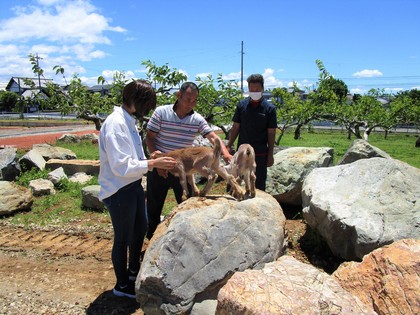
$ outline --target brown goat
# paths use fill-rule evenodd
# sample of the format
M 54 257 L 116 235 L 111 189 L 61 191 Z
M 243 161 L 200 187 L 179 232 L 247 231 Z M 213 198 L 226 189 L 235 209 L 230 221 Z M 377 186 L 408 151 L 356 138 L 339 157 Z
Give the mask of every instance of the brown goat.
M 252 196 L 250 197 L 255 197 L 256 194 L 255 189 L 255 183 L 256 177 L 255 173 L 256 171 L 255 154 L 254 150 L 252 146 L 248 144 L 241 144 L 238 149 L 238 151 L 234 154 L 233 159 L 229 165 L 225 166 L 226 171 L 234 177 L 239 185 L 240 185 L 244 179 L 246 194 Z
M 217 175 L 221 176 L 232 188 L 231 191 L 232 196 L 239 200 L 242 200 L 244 196 L 244 189 L 238 184 L 233 176 L 229 174 L 221 163 L 221 140 L 217 138 L 213 148 L 205 147 L 192 147 L 179 149 L 165 153 L 161 153 L 155 156 L 167 156 L 176 159 L 177 163 L 175 167 L 168 171 L 175 176 L 179 177 L 181 185 L 183 189 L 183 194 L 182 199 L 186 200 L 188 197 L 187 180 L 193 189 L 193 196 L 205 196 L 210 190 L 217 178 Z M 207 183 L 201 192 L 195 184 L 194 177 L 194 173 L 198 173 L 207 178 Z

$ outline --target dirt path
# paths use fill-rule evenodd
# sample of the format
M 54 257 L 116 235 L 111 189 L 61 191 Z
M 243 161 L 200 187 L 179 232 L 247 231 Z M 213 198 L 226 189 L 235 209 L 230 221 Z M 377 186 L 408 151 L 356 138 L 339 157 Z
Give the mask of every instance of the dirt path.
M 69 235 L 61 232 L 33 230 L 6 226 L 0 226 L 0 314 L 143 314 L 138 303 L 131 299 L 115 297 L 111 292 L 115 279 L 110 258 L 111 244 L 111 238 L 90 234 Z

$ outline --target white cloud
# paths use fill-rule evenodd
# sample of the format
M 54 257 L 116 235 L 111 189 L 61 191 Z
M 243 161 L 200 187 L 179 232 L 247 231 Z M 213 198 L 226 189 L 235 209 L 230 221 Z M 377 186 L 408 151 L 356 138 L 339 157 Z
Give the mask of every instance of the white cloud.
M 241 78 L 241 72 L 233 72 L 226 75 L 224 75 L 223 74 L 222 79 L 227 81 L 232 80 L 240 80 Z
M 211 72 L 206 72 L 208 73 L 200 73 L 195 75 L 195 77 L 204 78 L 204 79 L 208 77 L 208 76 L 212 74 Z
M 354 89 L 350 89 L 350 93 L 354 95 L 355 94 L 364 94 L 366 91 L 362 89 L 358 88 L 352 88 Z
M 62 51 L 60 46 L 53 45 L 39 44 L 31 47 L 31 51 L 37 52 L 39 55 L 43 55 L 60 52 Z
M 376 77 L 381 76 L 384 74 L 380 71 L 378 70 L 374 70 L 364 69 L 366 70 L 359 71 L 353 74 L 352 76 L 360 78 L 367 77 Z
M 265 89 L 273 88 L 277 87 L 281 87 L 284 85 L 282 81 L 276 78 L 274 75 L 275 70 L 271 68 L 266 68 L 263 73 L 264 81 L 264 85 Z
M 105 17 L 95 12 L 95 8 L 86 1 L 74 1 L 62 2 L 55 2 L 53 6 L 22 7 L 16 11 L 18 15 L 7 20 L 3 20 L 0 29 L 0 41 L 21 41 L 23 42 L 34 39 L 39 39 L 56 42 L 74 42 L 100 44 L 109 44 L 110 40 L 102 34 L 106 31 L 121 32 L 125 32 L 125 29 L 118 27 L 111 27 Z
M 396 88 L 386 88 L 383 90 L 387 93 L 395 93 L 405 90 L 402 88 L 394 87 Z
M 38 0 L 38 2 L 39 4 L 47 6 L 54 5 L 54 4 L 62 2 L 62 0 Z
M 123 33 L 127 31 L 120 26 L 112 26 L 109 19 L 99 13 L 99 10 L 88 1 L 82 0 L 69 1 L 65 0 L 38 0 L 36 5 L 17 6 L 13 7 L 14 16 L 0 21 L 0 81 L 8 81 L 11 76 L 34 76 L 27 55 L 36 53 L 43 58 L 41 66 L 44 70 L 44 75 L 56 76 L 51 69 L 56 65 L 60 65 L 65 69 L 67 78 L 74 73 L 83 73 L 87 71 L 80 65 L 82 62 L 105 57 L 107 55 L 105 51 L 98 49 L 98 45 L 111 44 L 111 40 L 107 37 L 106 32 L 112 32 Z
M 103 70 L 101 74 L 108 82 L 112 82 L 113 80 L 114 75 L 118 73 L 122 73 L 123 72 L 126 79 L 130 79 L 135 78 L 134 72 L 132 71 L 111 70 L 110 70 Z
M 18 54 L 20 50 L 19 46 L 11 44 L 6 44 L 8 45 L 0 45 L 0 56 L 3 57 L 12 56 Z

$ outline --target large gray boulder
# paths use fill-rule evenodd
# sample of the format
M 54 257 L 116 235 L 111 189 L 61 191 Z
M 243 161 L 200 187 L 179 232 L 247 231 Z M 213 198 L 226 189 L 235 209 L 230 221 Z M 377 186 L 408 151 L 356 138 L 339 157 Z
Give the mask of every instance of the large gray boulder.
M 30 210 L 33 203 L 33 196 L 31 190 L 22 186 L 16 185 L 15 183 L 6 181 L 0 181 L 0 215 L 7 215 L 12 214 L 16 212 Z
M 352 163 L 328 168 L 319 168 L 312 171 L 305 179 L 302 192 L 303 206 L 303 217 L 310 226 L 318 231 L 326 241 L 334 254 L 346 260 L 360 260 L 373 250 L 403 238 L 420 238 L 420 169 L 411 166 L 398 160 L 377 158 L 362 159 Z
M 52 146 L 48 144 L 37 144 L 33 145 L 32 150 L 35 150 L 41 154 L 46 161 L 50 160 L 51 159 L 70 160 L 75 159 L 77 158 L 76 154 L 72 151 L 68 149 L 60 147 Z
M 306 177 L 313 169 L 321 167 L 327 167 L 332 165 L 333 157 L 333 148 L 317 148 L 293 147 L 282 150 L 275 154 L 273 166 L 268 168 L 267 175 L 266 192 L 272 195 L 280 203 L 298 206 L 302 205 L 301 192 L 303 182 Z
M 225 286 L 219 291 L 216 315 L 272 314 L 309 314 L 352 314 L 356 315 L 367 314 L 376 314 L 369 304 L 364 304 L 360 299 L 343 289 L 335 278 L 317 269 L 311 265 L 303 263 L 290 256 L 286 255 L 279 258 L 278 261 L 266 264 L 262 270 L 248 270 L 236 273 L 230 278 Z
M 148 246 L 136 284 L 137 299 L 140 303 L 143 311 L 148 315 L 159 314 L 186 314 L 192 307 L 196 297 L 205 296 L 215 299 L 218 290 L 235 271 L 242 271 L 246 269 L 262 268 L 264 264 L 275 260 L 282 254 L 285 244 L 285 218 L 282 210 L 277 201 L 269 195 L 261 191 L 257 191 L 257 197 L 239 202 L 228 196 L 219 196 L 203 198 L 193 197 L 182 203 L 160 224 Z
M 13 181 L 14 181 L 16 177 L 20 174 L 21 171 L 17 156 L 17 149 L 12 147 L 6 147 L 2 149 L 0 149 L 0 180 Z
M 372 158 L 373 157 L 392 158 L 386 152 L 372 145 L 368 142 L 364 140 L 360 139 L 353 140 L 353 142 L 337 165 L 348 164 L 354 162 L 360 159 Z

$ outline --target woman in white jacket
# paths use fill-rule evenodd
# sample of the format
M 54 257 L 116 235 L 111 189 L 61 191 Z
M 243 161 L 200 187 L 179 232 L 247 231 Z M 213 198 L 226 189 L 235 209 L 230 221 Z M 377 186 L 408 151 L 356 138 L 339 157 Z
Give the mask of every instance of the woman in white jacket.
M 99 197 L 109 210 L 114 231 L 114 241 L 112 251 L 112 261 L 117 281 L 113 291 L 114 295 L 135 298 L 134 282 L 140 269 L 140 259 L 141 251 L 148 224 L 145 206 L 145 195 L 141 183 L 142 176 L 154 168 L 165 169 L 172 169 L 176 162 L 173 158 L 163 157 L 151 160 L 147 160 L 144 153 L 141 139 L 136 126 L 136 118 L 141 119 L 152 109 L 156 108 L 156 95 L 151 85 L 142 79 L 131 82 L 124 87 L 123 94 L 123 102 L 121 107 L 115 106 L 113 111 L 107 118 L 101 128 L 99 136 L 100 170 L 98 180 L 101 187 Z

